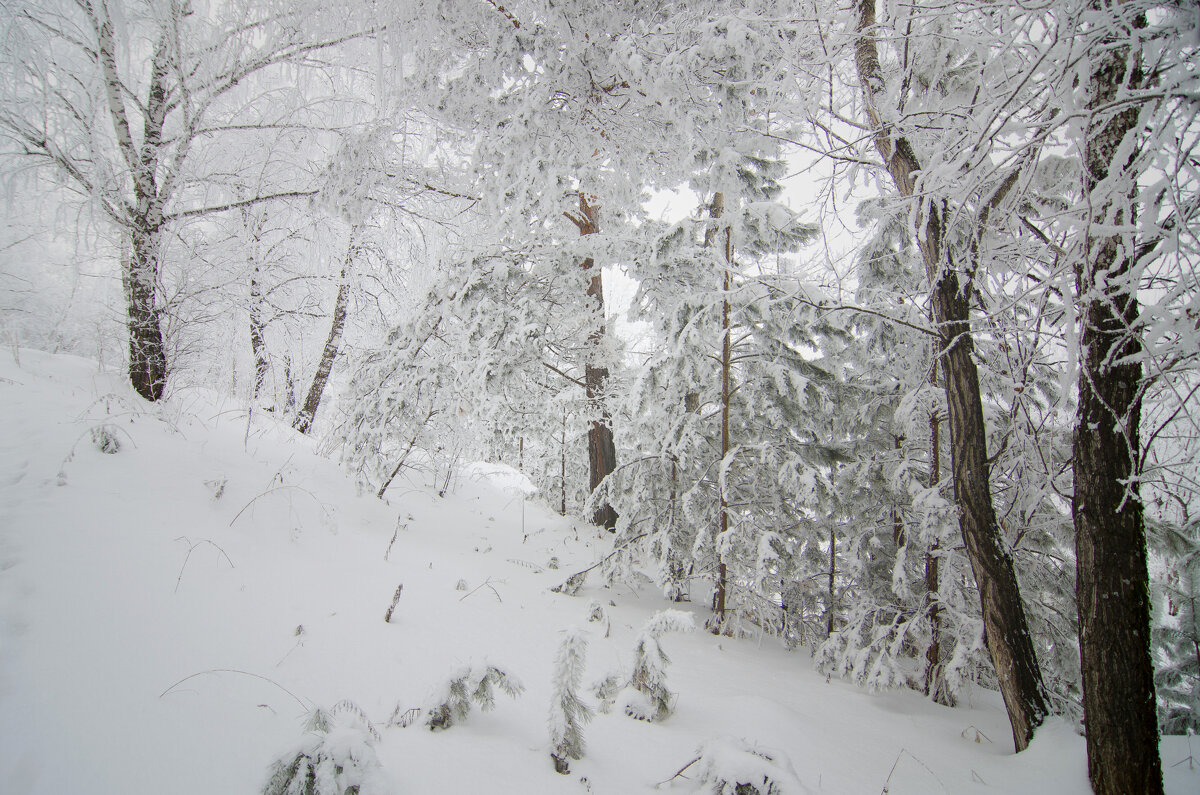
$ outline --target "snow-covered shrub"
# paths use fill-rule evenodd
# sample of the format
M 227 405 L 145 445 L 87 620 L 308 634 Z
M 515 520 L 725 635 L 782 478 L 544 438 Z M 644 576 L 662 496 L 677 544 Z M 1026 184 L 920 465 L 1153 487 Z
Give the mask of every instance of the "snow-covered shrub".
M 307 721 L 305 738 L 296 748 L 275 762 L 269 778 L 262 795 L 365 795 L 387 792 L 375 747 L 381 736 L 359 707 L 348 701 L 341 701 L 329 710 L 315 709 Z
M 786 755 L 780 751 L 755 746 L 742 739 L 726 737 L 709 740 L 700 746 L 696 763 L 699 767 L 697 774 L 698 790 L 717 795 L 795 795 L 809 792 L 796 775 Z
M 118 453 L 121 448 L 121 444 L 112 425 L 102 424 L 93 427 L 90 431 L 91 441 L 93 445 L 99 452 L 110 455 Z
M 591 690 L 592 694 L 598 701 L 598 708 L 601 713 L 607 714 L 615 703 L 618 696 L 623 686 L 623 680 L 621 675 L 617 673 L 612 673 L 604 678 L 593 683 Z
M 571 628 L 566 631 L 555 662 L 549 718 L 551 753 L 556 772 L 566 775 L 569 771 L 569 760 L 582 758 L 584 751 L 582 725 L 592 718 L 592 710 L 579 699 L 578 691 L 585 664 L 587 640 L 582 630 Z
M 431 700 L 432 706 L 427 708 L 428 718 L 425 724 L 433 731 L 446 729 L 465 719 L 470 712 L 472 700 L 476 702 L 482 711 L 489 711 L 495 706 L 495 688 L 499 689 L 511 697 L 516 698 L 524 692 L 524 687 L 514 676 L 494 665 L 482 664 L 458 669 Z
M 651 722 L 663 720 L 673 712 L 674 694 L 666 688 L 665 669 L 670 660 L 661 647 L 659 641 L 663 635 L 671 631 L 687 632 L 696 628 L 692 614 L 671 608 L 657 613 L 646 623 L 636 641 L 634 666 L 628 685 L 635 691 L 627 695 L 625 706 L 626 715 Z
M 611 622 L 606 609 L 602 603 L 597 600 L 592 600 L 588 606 L 588 611 L 589 615 L 588 620 L 589 623 L 596 622 L 604 627 L 604 638 L 609 638 L 611 627 Z

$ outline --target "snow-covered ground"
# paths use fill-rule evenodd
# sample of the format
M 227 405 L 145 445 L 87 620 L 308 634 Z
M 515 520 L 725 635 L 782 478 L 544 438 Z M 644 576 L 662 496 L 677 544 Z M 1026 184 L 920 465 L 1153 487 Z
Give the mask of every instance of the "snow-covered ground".
M 585 685 L 612 672 L 630 673 L 636 634 L 654 612 L 671 607 L 651 587 L 602 589 L 596 576 L 573 598 L 549 589 L 607 552 L 606 538 L 522 496 L 522 479 L 506 467 L 469 466 L 446 499 L 412 480 L 392 484 L 388 504 L 357 492 L 335 461 L 317 455 L 312 441 L 209 393 L 187 390 L 152 408 L 90 360 L 25 351 L 0 361 L 0 792 L 53 794 L 256 793 L 266 784 L 271 763 L 301 742 L 308 710 L 350 699 L 375 723 L 386 793 L 649 793 L 692 760 L 705 742 L 729 770 L 744 763 L 734 739 L 779 752 L 794 790 L 822 793 L 1087 793 L 1083 739 L 1061 721 L 1046 724 L 1028 752 L 1016 756 L 997 694 L 977 690 L 957 709 L 939 707 L 911 692 L 870 693 L 815 673 L 806 654 L 784 651 L 771 638 L 732 640 L 698 632 L 663 636 L 677 711 L 661 724 L 633 721 L 618 710 L 598 715 L 585 729 L 587 753 L 565 776 L 554 773 L 547 727 L 553 665 L 564 628 L 582 625 L 590 634 Z M 484 660 L 519 677 L 527 691 L 442 732 L 388 724 L 393 714 L 424 706 L 453 670 Z M 1186 737 L 1162 741 L 1168 792 L 1200 793 L 1200 778 Z M 656 791 L 689 793 L 697 788 L 698 763 Z M 612 631 L 587 620 L 593 599 L 606 606 Z M 399 585 L 404 585 L 390 623 L 383 618 Z M 706 610 L 686 604 L 702 625 Z

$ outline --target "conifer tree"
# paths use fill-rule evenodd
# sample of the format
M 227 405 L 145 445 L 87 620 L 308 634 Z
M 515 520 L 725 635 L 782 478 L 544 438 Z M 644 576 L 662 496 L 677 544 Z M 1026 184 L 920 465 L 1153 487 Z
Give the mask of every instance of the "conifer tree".
M 552 685 L 549 721 L 552 759 L 557 773 L 564 774 L 569 773 L 569 760 L 577 760 L 583 757 L 585 749 L 582 728 L 592 717 L 592 709 L 580 700 L 578 693 L 586 660 L 587 637 L 582 630 L 574 628 L 566 630 L 556 658 Z

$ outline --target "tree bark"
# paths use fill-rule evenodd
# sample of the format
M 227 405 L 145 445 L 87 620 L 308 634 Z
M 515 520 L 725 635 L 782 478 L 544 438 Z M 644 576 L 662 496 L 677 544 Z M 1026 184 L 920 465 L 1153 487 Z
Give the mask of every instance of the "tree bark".
M 1087 235 L 1084 256 L 1075 270 L 1080 316 L 1080 350 L 1079 401 L 1075 434 L 1073 514 L 1076 537 L 1077 597 L 1089 779 L 1097 795 L 1163 792 L 1150 640 L 1150 606 L 1144 514 L 1138 486 L 1140 441 L 1142 346 L 1134 328 L 1139 312 L 1133 254 L 1136 248 L 1131 234 Z M 1142 80 L 1137 54 L 1124 45 L 1103 50 L 1090 77 L 1089 109 L 1094 113 L 1084 146 L 1086 206 L 1092 208 L 1088 223 L 1130 229 L 1135 226 L 1136 179 L 1118 159 L 1121 144 L 1138 130 L 1139 107 L 1129 103 L 1117 112 L 1104 112 L 1124 92 L 1126 79 L 1136 87 Z
M 595 267 L 594 259 L 589 257 L 581 263 L 582 270 L 590 275 L 586 293 L 597 316 L 588 338 L 588 350 L 585 365 L 585 394 L 589 404 L 598 415 L 590 424 L 588 432 L 589 476 L 589 490 L 594 493 L 601 482 L 616 469 L 616 456 L 610 416 L 604 400 L 609 374 L 608 369 L 597 363 L 598 353 L 606 334 L 602 274 L 602 269 Z M 579 216 L 566 215 L 578 226 L 581 236 L 598 233 L 598 207 L 588 203 L 584 194 L 579 194 Z M 618 516 L 610 504 L 605 502 L 594 513 L 593 522 L 614 533 Z
M 335 302 L 330 331 L 315 373 L 302 408 L 292 426 L 302 434 L 307 434 L 311 429 L 335 360 L 339 352 L 347 313 L 349 294 L 349 271 L 354 258 L 358 251 L 358 245 L 355 239 L 357 231 L 352 228 L 346 257 L 343 263 L 339 280 L 339 287 Z
M 254 369 L 251 391 L 251 401 L 257 400 L 261 392 L 269 372 L 269 363 L 266 350 L 265 335 L 265 326 L 262 315 L 262 299 L 259 268 L 256 262 L 249 286 L 249 333 Z
M 131 253 L 123 263 L 123 284 L 125 292 L 129 341 L 129 374 L 131 385 L 140 396 L 151 402 L 161 400 L 165 390 L 168 369 L 166 351 L 161 322 L 161 311 L 158 307 L 156 286 L 158 265 L 157 235 L 134 231 L 131 235 Z
M 932 294 L 948 408 L 954 497 L 959 510 L 960 529 L 979 591 L 986 643 L 996 672 L 1018 752 L 1025 749 L 1048 712 L 1047 697 L 1020 596 L 1012 558 L 1002 538 L 990 492 L 990 470 L 986 447 L 986 429 L 970 324 L 970 304 L 973 293 L 970 282 L 961 283 L 943 251 L 943 211 L 935 200 L 923 199 L 917 222 L 917 236 Z M 875 24 L 875 0 L 859 0 L 858 39 L 856 43 L 856 63 L 876 147 L 901 195 L 913 198 L 921 165 L 908 139 L 896 136 L 884 123 L 876 102 L 885 85 L 872 28 Z

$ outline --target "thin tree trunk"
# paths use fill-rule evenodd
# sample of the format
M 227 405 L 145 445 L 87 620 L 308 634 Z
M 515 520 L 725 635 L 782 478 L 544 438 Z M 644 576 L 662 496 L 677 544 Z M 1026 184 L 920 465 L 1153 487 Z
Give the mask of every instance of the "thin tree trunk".
M 893 537 L 894 543 L 898 549 L 906 545 L 906 540 L 902 516 L 898 505 L 894 505 L 892 509 L 893 533 Z M 903 434 L 900 436 L 894 436 L 894 448 L 897 452 L 901 451 L 904 438 Z
M 718 484 L 719 500 L 719 531 L 717 536 L 718 564 L 714 616 L 711 631 L 716 635 L 727 631 L 726 603 L 727 599 L 727 563 L 722 552 L 729 529 L 729 504 L 725 484 L 725 459 L 730 449 L 730 396 L 731 350 L 730 308 L 731 272 L 733 256 L 732 229 L 727 224 L 724 228 L 724 263 L 722 283 L 721 392 L 721 424 L 720 451 L 722 463 Z M 710 214 L 713 219 L 720 219 L 724 213 L 724 194 L 718 191 L 714 196 Z
M 1138 487 L 1142 373 L 1140 341 L 1134 328 L 1139 312 L 1131 235 L 1088 235 L 1084 260 L 1077 264 L 1076 281 L 1080 313 L 1080 352 L 1079 401 L 1074 442 L 1074 482 L 1073 511 L 1076 539 L 1078 619 L 1089 778 L 1097 795 L 1163 792 L 1150 640 L 1150 607 L 1144 515 Z M 1129 164 L 1117 162 L 1122 143 L 1138 130 L 1139 107 L 1131 103 L 1108 115 L 1104 110 L 1127 93 L 1126 78 L 1135 88 L 1143 81 L 1137 55 L 1126 45 L 1101 51 L 1091 75 L 1089 107 L 1096 113 L 1084 147 L 1086 204 L 1092 209 L 1089 222 L 1106 227 L 1134 228 L 1137 193 L 1135 176 L 1121 173 Z M 1109 194 L 1096 189 L 1103 183 L 1123 185 Z
M 342 266 L 332 319 L 330 331 L 315 373 L 302 408 L 292 426 L 301 433 L 306 434 L 310 431 L 320 404 L 321 399 L 335 360 L 339 352 L 347 314 L 349 295 L 349 270 L 358 249 L 355 239 L 357 230 L 351 230 L 347 254 Z
M 974 360 L 970 321 L 971 284 L 960 284 L 957 274 L 942 257 L 942 210 L 935 201 L 922 199 L 918 222 L 918 242 L 932 291 L 932 302 L 942 350 L 941 360 L 948 406 L 954 496 L 959 510 L 960 528 L 980 596 L 985 637 L 1008 713 L 1016 751 L 1024 750 L 1048 712 L 1045 689 L 1020 596 L 1013 561 L 1000 532 L 990 492 L 990 470 L 986 449 L 986 430 L 977 368 Z M 856 63 L 877 148 L 900 194 L 913 198 L 921 165 L 907 138 L 894 136 L 884 123 L 876 101 L 885 86 L 873 32 L 875 24 L 875 0 L 858 0 L 859 18 Z
M 835 587 L 836 581 L 836 562 L 837 546 L 836 523 L 831 516 L 830 533 L 830 562 L 828 574 L 828 587 L 826 611 L 826 638 L 833 634 L 835 622 L 835 612 L 834 608 L 836 593 Z
M 566 436 L 567 416 L 565 408 L 563 411 L 560 441 L 560 510 L 560 515 L 565 516 L 567 511 L 566 468 Z
M 263 301 L 259 279 L 260 269 L 256 262 L 249 286 L 249 334 L 254 367 L 254 371 L 251 392 L 251 401 L 258 399 L 269 372 L 269 362 L 267 357 L 262 307 Z
M 927 552 L 925 559 L 925 585 L 931 636 L 926 655 L 924 693 L 937 703 L 947 706 L 954 706 L 956 701 L 949 689 L 944 677 L 940 643 L 942 630 L 941 609 L 939 598 L 940 580 L 939 572 L 940 558 L 940 544 L 936 539 Z M 935 408 L 929 415 L 930 457 L 929 462 L 929 488 L 935 488 L 940 482 L 940 415 Z M 930 376 L 930 385 L 937 387 L 937 362 L 935 357 Z
M 599 415 L 591 421 L 588 433 L 589 463 L 589 490 L 594 493 L 600 484 L 616 467 L 616 456 L 610 417 L 604 399 L 609 373 L 607 368 L 597 364 L 599 350 L 606 335 L 602 274 L 602 269 L 595 267 L 594 259 L 589 257 L 581 263 L 582 271 L 591 274 L 587 290 L 596 318 L 588 338 L 588 353 L 585 365 L 585 393 L 590 406 Z M 598 208 L 588 203 L 582 192 L 579 196 L 579 216 L 566 215 L 579 229 L 581 236 L 598 233 Z M 606 502 L 597 508 L 593 516 L 594 523 L 614 532 L 618 516 L 614 509 Z

